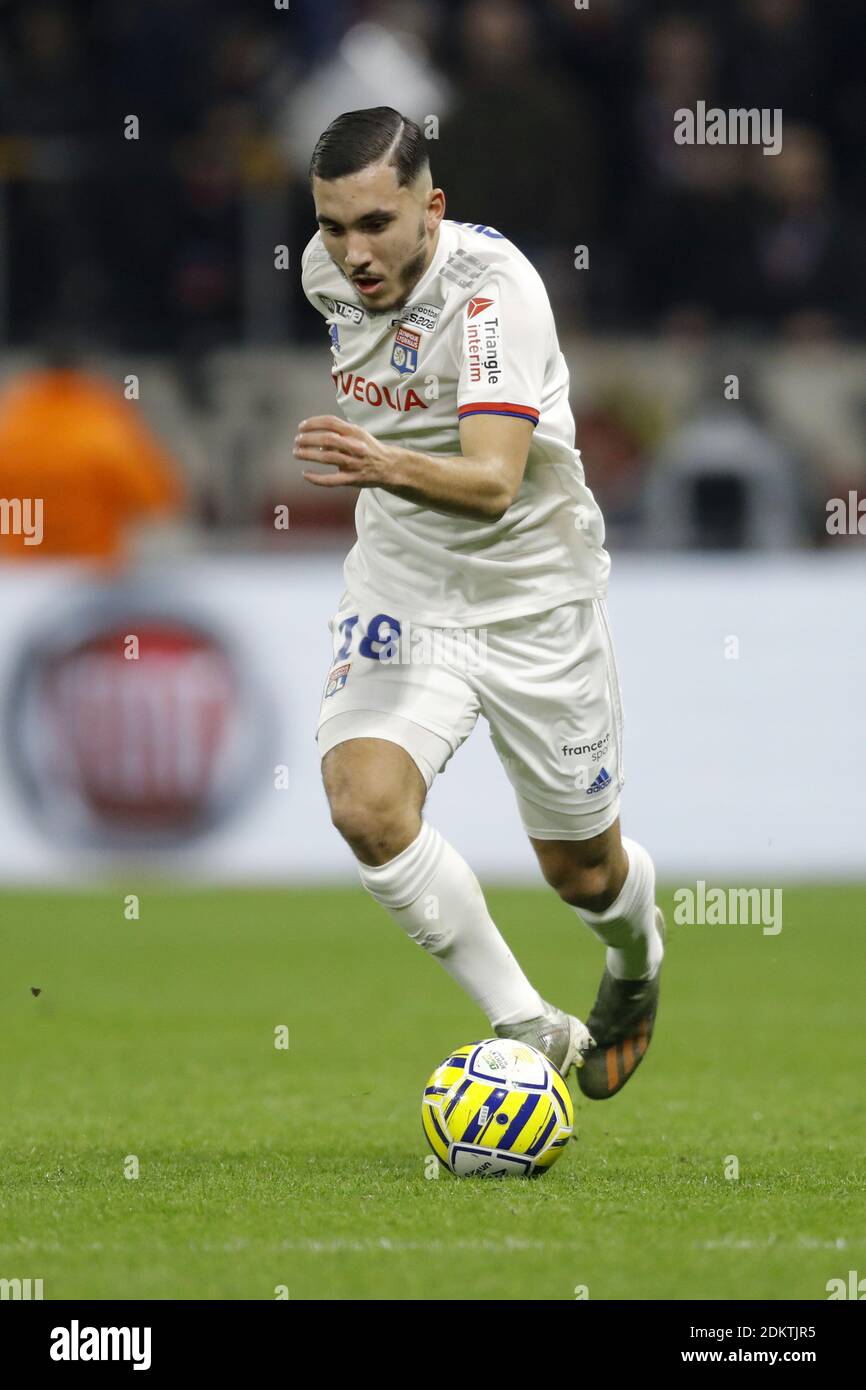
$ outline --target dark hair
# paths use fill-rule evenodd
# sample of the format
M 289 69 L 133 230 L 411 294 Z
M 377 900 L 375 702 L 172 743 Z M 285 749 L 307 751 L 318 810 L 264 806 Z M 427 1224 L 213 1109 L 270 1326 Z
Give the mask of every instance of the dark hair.
M 343 113 L 334 119 L 317 141 L 310 163 L 309 176 L 331 180 L 355 173 L 382 159 L 390 149 L 389 165 L 394 167 L 399 187 L 411 183 L 429 161 L 422 131 L 418 125 L 392 108 L 384 106 Z

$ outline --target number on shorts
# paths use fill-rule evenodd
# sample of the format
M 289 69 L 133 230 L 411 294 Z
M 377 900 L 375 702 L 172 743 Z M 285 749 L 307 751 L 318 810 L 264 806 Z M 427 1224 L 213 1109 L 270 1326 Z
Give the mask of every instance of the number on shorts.
M 359 654 L 370 659 L 380 661 L 386 658 L 391 659 L 396 653 L 395 643 L 401 634 L 401 625 L 396 619 L 384 614 L 377 614 L 371 619 L 367 631 L 358 647 Z M 391 629 L 383 636 L 383 628 Z
M 334 658 L 335 662 L 344 660 L 349 656 L 351 647 L 353 631 L 359 620 L 359 615 L 353 615 L 341 621 L 338 627 L 344 638 L 343 644 Z

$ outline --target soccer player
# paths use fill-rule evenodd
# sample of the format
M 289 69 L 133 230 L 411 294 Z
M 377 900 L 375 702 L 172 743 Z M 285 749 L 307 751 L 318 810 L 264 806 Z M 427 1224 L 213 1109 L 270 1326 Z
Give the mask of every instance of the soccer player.
M 356 855 L 362 884 L 412 939 L 436 958 L 488 1017 L 496 1035 L 523 1040 L 542 1050 L 565 1075 L 574 1066 L 581 1091 L 598 1100 L 614 1095 L 634 1073 L 649 1045 L 656 1014 L 665 924 L 655 904 L 655 871 L 646 849 L 620 834 L 619 805 L 623 777 L 621 700 L 604 600 L 609 566 L 601 514 L 584 480 L 569 403 L 569 379 L 544 284 L 527 258 L 499 230 L 445 219 L 445 194 L 433 185 L 425 141 L 418 125 L 386 106 L 341 114 L 322 134 L 311 157 L 310 176 L 318 229 L 302 253 L 302 289 L 328 324 L 339 415 L 302 420 L 293 450 L 310 485 L 358 488 L 357 540 L 344 565 L 345 591 L 330 625 L 334 653 L 322 700 L 317 737 L 332 820 Z M 432 781 L 475 727 L 479 713 L 489 722 L 493 744 L 515 791 L 519 813 L 546 880 L 607 947 L 603 978 L 586 1024 L 540 997 L 498 930 L 472 868 L 421 814 Z

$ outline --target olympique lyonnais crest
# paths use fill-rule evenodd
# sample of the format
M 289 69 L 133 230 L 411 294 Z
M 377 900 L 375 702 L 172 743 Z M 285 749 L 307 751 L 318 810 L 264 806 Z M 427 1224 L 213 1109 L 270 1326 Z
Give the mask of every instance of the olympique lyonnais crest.
M 413 373 L 417 368 L 418 348 L 421 340 L 420 334 L 401 326 L 396 333 L 390 361 L 392 366 L 402 374 Z
M 328 678 L 324 695 L 324 698 L 329 698 L 338 692 L 345 686 L 351 666 L 351 662 L 335 668 L 331 672 Z

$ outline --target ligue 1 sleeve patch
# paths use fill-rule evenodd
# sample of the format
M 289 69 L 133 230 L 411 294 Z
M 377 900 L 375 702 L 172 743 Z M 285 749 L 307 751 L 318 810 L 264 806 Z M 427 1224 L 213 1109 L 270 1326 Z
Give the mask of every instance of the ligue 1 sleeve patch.
M 396 334 L 390 361 L 392 366 L 403 375 L 416 371 L 417 367 L 418 348 L 421 340 L 420 334 L 404 327 L 399 327 Z
M 346 683 L 351 666 L 351 661 L 333 669 L 328 678 L 324 698 L 328 698 L 342 690 Z

